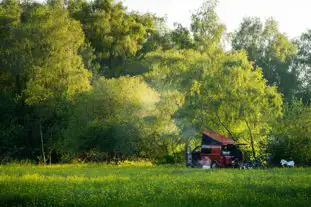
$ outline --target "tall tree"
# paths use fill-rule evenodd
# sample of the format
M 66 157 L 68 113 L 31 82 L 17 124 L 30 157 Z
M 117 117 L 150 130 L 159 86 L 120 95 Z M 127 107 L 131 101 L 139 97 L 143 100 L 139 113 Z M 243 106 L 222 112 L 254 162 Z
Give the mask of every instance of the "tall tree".
M 305 103 L 309 103 L 310 105 L 311 95 L 311 30 L 306 31 L 308 32 L 303 33 L 299 39 L 295 42 L 297 46 L 298 50 L 297 56 L 295 59 L 293 67 L 295 67 L 299 74 L 300 86 L 299 94 L 302 98 Z
M 177 23 L 175 23 L 175 29 L 171 31 L 170 35 L 175 48 L 180 49 L 190 49 L 194 47 L 194 45 L 192 37 L 190 32 L 188 29 L 188 28 L 183 27 L 181 24 Z
M 287 36 L 278 31 L 278 23 L 271 18 L 266 21 L 264 26 L 258 18 L 248 18 L 250 17 L 244 19 L 240 26 L 240 28 L 234 35 L 232 42 L 233 49 L 237 50 L 244 49 L 247 53 L 250 61 L 254 61 L 254 64 L 262 68 L 264 76 L 270 85 L 274 84 L 278 86 L 280 92 L 284 94 L 287 99 L 291 97 L 296 92 L 298 84 L 298 75 L 296 70 L 291 66 L 296 54 L 296 47 L 287 37 Z
M 26 113 L 25 117 L 31 117 L 33 124 L 28 135 L 40 138 L 43 161 L 46 162 L 46 147 L 45 142 L 52 137 L 57 137 L 61 131 L 63 115 L 67 112 L 66 103 L 72 99 L 76 94 L 90 89 L 89 81 L 91 74 L 85 69 L 81 58 L 78 54 L 78 50 L 84 42 L 84 35 L 80 23 L 70 18 L 67 12 L 64 8 L 53 6 L 32 4 L 23 6 L 23 10 L 17 15 L 15 23 L 11 22 L 7 31 L 6 38 L 1 39 L 1 47 L 5 48 L 1 54 L 1 73 L 9 80 L 13 80 L 13 86 L 14 94 L 20 104 L 20 110 Z M 16 8 L 22 8 L 20 5 Z M 9 11 L 5 9 L 4 12 Z
M 177 90 L 185 95 L 185 103 L 181 109 L 175 113 L 174 117 L 178 122 L 183 123 L 187 122 L 196 127 L 197 130 L 202 130 L 208 128 L 230 136 L 237 141 L 244 142 L 248 144 L 253 157 L 255 157 L 261 143 L 266 145 L 266 139 L 270 129 L 270 122 L 281 114 L 282 104 L 282 100 L 281 95 L 277 92 L 275 87 L 267 86 L 260 68 L 254 68 L 248 60 L 246 53 L 235 52 L 231 54 L 214 55 L 205 53 L 201 54 L 194 51 L 168 51 L 164 53 L 160 52 L 153 53 L 148 56 L 152 68 L 145 78 L 155 87 L 164 90 Z
M 18 1 L 12 0 L 8 0 L 4 1 L 0 4 L 0 44 L 0 73 L 2 89 L 11 89 L 16 92 L 20 95 L 25 84 L 24 80 L 26 76 L 25 71 L 28 66 L 27 61 L 30 58 L 23 52 L 29 49 L 28 44 L 23 42 L 23 38 L 24 32 L 20 26 L 21 15 L 22 13 L 22 8 Z
M 81 22 L 87 39 L 95 50 L 95 54 L 101 66 L 101 69 L 104 75 L 108 77 L 116 77 L 121 75 L 121 70 L 124 63 L 127 58 L 134 56 L 141 47 L 142 42 L 146 39 L 147 33 L 147 29 L 150 25 L 150 21 L 146 20 L 147 17 L 139 19 L 137 14 L 133 14 L 127 13 L 126 9 L 121 2 L 115 3 L 114 0 L 97 0 L 94 2 L 87 3 L 80 1 L 70 1 L 68 8 L 74 18 Z
M 31 55 L 35 58 L 30 68 L 30 75 L 24 93 L 26 97 L 26 103 L 37 107 L 39 129 L 42 146 L 42 153 L 44 157 L 44 132 L 50 131 L 53 128 L 57 130 L 53 125 L 49 124 L 50 120 L 62 114 L 64 109 L 62 104 L 71 99 L 77 94 L 91 89 L 89 83 L 90 73 L 84 67 L 82 59 L 77 52 L 84 42 L 84 36 L 80 24 L 76 21 L 70 19 L 68 13 L 61 8 L 54 7 L 51 9 L 44 7 L 39 7 L 33 9 L 30 13 L 29 18 L 25 23 L 24 27 L 34 32 L 28 38 L 34 43 L 33 51 L 36 51 Z
M 225 32 L 225 26 L 219 22 L 219 18 L 216 13 L 216 7 L 219 1 L 215 0 L 206 0 L 203 4 L 197 11 L 197 12 L 192 15 L 191 30 L 193 34 L 194 39 L 195 43 L 197 49 L 202 52 L 213 49 L 219 49 L 221 40 L 224 30 Z

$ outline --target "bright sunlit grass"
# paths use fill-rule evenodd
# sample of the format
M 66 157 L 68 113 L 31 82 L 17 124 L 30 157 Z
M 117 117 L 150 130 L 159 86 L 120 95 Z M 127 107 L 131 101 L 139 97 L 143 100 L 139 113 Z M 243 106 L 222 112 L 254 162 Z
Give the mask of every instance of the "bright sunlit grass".
M 307 168 L 287 169 L 247 170 L 222 169 L 216 170 L 188 169 L 183 167 L 163 166 L 140 166 L 133 163 L 128 163 L 123 166 L 111 166 L 96 164 L 37 166 L 26 165 L 22 166 L 12 165 L 0 166 L 0 206 L 11 206 L 15 205 L 26 206 L 142 206 L 284 206 L 309 206 L 311 189 L 311 169 Z

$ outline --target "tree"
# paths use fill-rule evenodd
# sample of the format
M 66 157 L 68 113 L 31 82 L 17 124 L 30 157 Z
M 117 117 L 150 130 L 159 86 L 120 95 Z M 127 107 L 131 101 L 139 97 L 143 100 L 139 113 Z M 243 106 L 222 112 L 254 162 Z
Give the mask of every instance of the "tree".
M 182 24 L 175 23 L 174 25 L 176 28 L 172 31 L 171 31 L 170 35 L 175 48 L 180 49 L 190 49 L 194 47 L 192 37 L 190 31 L 186 28 L 181 25 Z
M 44 164 L 46 161 L 46 141 L 50 141 L 55 139 L 59 136 L 62 129 L 62 121 L 65 117 L 67 104 L 76 94 L 90 89 L 89 81 L 91 74 L 85 69 L 81 58 L 78 54 L 78 50 L 84 42 L 84 35 L 80 25 L 77 21 L 70 19 L 68 14 L 63 8 L 32 4 L 21 7 L 15 22 L 11 21 L 8 35 L 1 40 L 1 47 L 5 49 L 1 55 L 1 72 L 8 80 L 12 80 L 11 85 L 14 91 L 14 95 L 21 112 L 33 122 L 33 126 L 24 131 L 29 135 L 40 138 L 41 147 L 41 152 Z
M 148 36 L 144 42 L 143 41 L 142 47 L 138 53 L 138 56 L 140 60 L 146 55 L 150 52 L 161 49 L 162 50 L 168 50 L 173 48 L 174 46 L 171 37 L 169 29 L 166 24 L 166 18 L 162 17 L 158 17 L 154 16 L 153 18 L 154 23 L 153 26 L 150 31 L 149 30 Z
M 27 61 L 30 57 L 23 55 L 25 51 L 29 49 L 28 45 L 23 43 L 22 37 L 24 33 L 20 26 L 20 19 L 22 12 L 22 8 L 18 1 L 10 0 L 4 1 L 0 4 L 0 28 L 0 69 L 1 69 L 0 74 L 2 85 L 1 89 L 6 89 L 14 91 L 20 95 L 25 83 L 23 80 L 25 79 L 25 71 L 28 65 Z
M 231 54 L 214 55 L 210 54 L 203 54 L 193 51 L 169 51 L 164 53 L 159 51 L 148 56 L 151 66 L 150 72 L 146 75 L 146 79 L 155 87 L 163 90 L 177 90 L 185 95 L 185 103 L 182 108 L 174 114 L 174 119 L 181 120 L 188 122 L 195 126 L 199 131 L 208 128 L 228 135 L 237 141 L 249 144 L 254 158 L 256 158 L 255 152 L 259 150 L 260 143 L 266 144 L 266 139 L 270 129 L 270 122 L 275 118 L 281 114 L 282 102 L 281 95 L 277 92 L 275 87 L 267 86 L 262 74 L 261 69 L 253 67 L 247 59 L 246 53 L 234 52 Z
M 278 31 L 278 23 L 271 18 L 266 21 L 265 26 L 260 22 L 259 18 L 248 18 L 243 19 L 239 30 L 235 32 L 232 44 L 233 49 L 238 50 L 244 49 L 247 53 L 250 61 L 253 61 L 256 66 L 262 68 L 264 76 L 268 81 L 269 84 L 278 86 L 280 92 L 284 94 L 287 99 L 291 97 L 296 92 L 298 84 L 298 75 L 296 70 L 291 66 L 296 53 L 296 49 L 294 45 L 287 37 L 287 36 Z
M 247 53 L 250 59 L 257 62 L 260 59 L 262 51 L 263 37 L 262 38 L 263 29 L 263 25 L 259 18 L 257 17 L 248 17 L 243 19 L 242 23 L 240 24 L 240 28 L 233 36 L 232 45 L 233 49 L 237 50 L 241 50 L 244 49 Z
M 147 36 L 147 31 L 151 23 L 148 16 L 140 17 L 136 14 L 128 14 L 125 7 L 123 6 L 121 2 L 115 4 L 114 0 L 98 0 L 93 3 L 86 3 L 82 1 L 70 1 L 69 6 L 69 10 L 72 16 L 81 22 L 87 39 L 95 50 L 96 57 L 101 66 L 102 73 L 108 77 L 116 77 L 120 76 L 122 67 L 127 58 L 135 56 L 140 49 L 143 42 Z
M 81 96 L 74 106 L 74 112 L 67 130 L 66 130 L 64 143 L 67 147 L 64 151 L 70 151 L 74 153 L 83 152 L 87 152 L 94 149 L 98 151 L 105 152 L 107 161 L 122 157 L 129 157 L 134 155 L 138 156 L 141 151 L 141 140 L 146 138 L 139 135 L 142 133 L 141 128 L 143 124 L 144 117 L 152 115 L 155 108 L 155 103 L 159 100 L 158 94 L 154 91 L 139 77 L 122 77 L 118 79 L 113 78 L 111 79 L 100 78 L 94 86 L 94 90 Z
M 219 49 L 222 36 L 225 29 L 225 25 L 221 24 L 215 10 L 218 2 L 217 0 L 210 0 L 208 1 L 204 1 L 202 7 L 197 10 L 197 12 L 192 15 L 191 30 L 193 34 L 195 45 L 198 50 L 203 52 L 208 50 L 215 49 Z
M 293 100 L 285 105 L 284 110 L 284 115 L 278 119 L 275 123 L 271 134 L 271 138 L 269 144 L 269 150 L 272 156 L 272 159 L 278 164 L 281 159 L 286 159 L 293 160 L 299 165 L 311 165 L 311 158 L 310 154 L 311 146 L 311 107 L 303 104 L 302 100 L 293 99 Z
M 33 44 L 36 42 L 35 53 L 31 55 L 36 58 L 30 69 L 30 77 L 25 88 L 24 93 L 26 97 L 25 102 L 30 105 L 34 105 L 37 109 L 40 134 L 42 146 L 42 152 L 44 148 L 43 142 L 44 138 L 44 127 L 43 123 L 48 123 L 50 119 L 62 113 L 63 108 L 62 104 L 70 100 L 78 93 L 90 90 L 89 80 L 91 74 L 85 69 L 81 58 L 78 54 L 78 50 L 82 45 L 84 41 L 84 36 L 79 23 L 70 19 L 66 11 L 55 8 L 51 9 L 40 7 L 33 9 L 30 13 L 30 17 L 24 26 L 35 32 L 31 37 Z M 48 127 L 48 130 L 54 127 Z
M 300 96 L 305 103 L 310 103 L 311 95 L 311 30 L 308 30 L 308 31 L 302 34 L 301 36 L 295 43 L 297 47 L 298 51 L 297 55 L 295 59 L 293 67 L 298 71 L 300 84 L 299 93 Z

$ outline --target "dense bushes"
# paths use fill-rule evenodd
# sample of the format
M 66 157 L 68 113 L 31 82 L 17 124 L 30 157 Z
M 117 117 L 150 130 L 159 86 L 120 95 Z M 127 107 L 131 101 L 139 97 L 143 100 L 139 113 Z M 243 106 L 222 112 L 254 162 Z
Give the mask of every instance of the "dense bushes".
M 272 139 L 270 140 L 269 149 L 272 157 L 274 161 L 278 161 L 281 159 L 285 159 L 294 160 L 297 164 L 304 165 L 310 165 L 311 163 L 311 107 L 303 104 L 302 101 L 294 100 L 284 106 L 284 114 L 282 118 L 278 119 L 277 123 L 274 126 L 272 133 Z

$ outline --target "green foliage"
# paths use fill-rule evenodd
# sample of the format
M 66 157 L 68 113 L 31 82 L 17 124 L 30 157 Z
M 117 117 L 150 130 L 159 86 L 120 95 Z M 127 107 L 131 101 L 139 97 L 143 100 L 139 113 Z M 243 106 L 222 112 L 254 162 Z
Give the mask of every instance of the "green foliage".
M 129 12 L 120 1 L 110 0 L 97 0 L 93 2 L 82 0 L 49 0 L 45 3 L 34 3 L 26 1 L 6 0 L 0 2 L 0 154 L 1 160 L 30 159 L 39 162 L 66 162 L 74 159 L 88 161 L 104 161 L 140 158 L 148 158 L 158 162 L 182 162 L 185 145 L 197 144 L 200 130 L 207 128 L 229 136 L 239 142 L 248 144 L 244 151 L 247 157 L 266 154 L 267 139 L 271 133 L 276 140 L 270 140 L 270 146 L 275 147 L 279 142 L 283 151 L 272 150 L 274 158 L 294 154 L 300 164 L 310 164 L 308 154 L 309 148 L 307 144 L 300 148 L 294 143 L 308 143 L 309 132 L 298 127 L 308 127 L 308 121 L 300 123 L 300 117 L 304 120 L 309 120 L 310 82 L 310 30 L 294 42 L 290 41 L 287 36 L 280 32 L 276 20 L 268 19 L 264 24 L 257 18 L 248 18 L 244 19 L 239 30 L 233 34 L 232 44 L 233 50 L 226 52 L 222 44 L 225 37 L 225 26 L 220 21 L 216 13 L 217 0 L 207 0 L 192 16 L 190 29 L 176 23 L 174 30 L 166 26 L 166 19 L 149 13 Z M 283 97 L 286 104 L 293 96 L 303 99 L 303 103 L 293 102 L 289 104 L 282 110 Z M 277 140 L 282 139 L 287 147 Z M 287 129 L 284 133 L 279 129 Z
M 146 74 L 146 79 L 156 88 L 163 90 L 178 90 L 185 98 L 185 103 L 175 115 L 175 118 L 181 122 L 181 128 L 188 122 L 195 126 L 199 130 L 207 128 L 227 134 L 238 141 L 247 143 L 253 145 L 250 140 L 254 138 L 255 146 L 258 151 L 259 142 L 265 142 L 266 135 L 269 133 L 269 123 L 281 114 L 282 104 L 282 99 L 281 94 L 277 93 L 276 88 L 267 86 L 260 69 L 254 69 L 249 62 L 245 53 L 235 52 L 229 54 L 215 55 L 203 54 L 193 51 L 176 51 L 172 50 L 164 53 L 160 51 L 151 54 L 146 58 L 150 61 L 151 67 L 150 73 Z
M 149 14 L 145 14 L 143 17 L 144 21 L 148 21 L 147 33 L 148 33 L 146 38 L 143 42 L 140 49 L 136 54 L 136 58 L 140 60 L 143 59 L 144 56 L 150 52 L 160 49 L 165 50 L 170 49 L 174 46 L 171 44 L 173 44 L 170 36 L 170 32 L 166 24 L 166 19 L 161 17 L 159 17 Z
M 152 26 L 152 22 L 147 15 L 142 17 L 136 14 L 128 14 L 121 2 L 116 3 L 112 0 L 98 0 L 93 3 L 86 3 L 79 1 L 69 1 L 69 10 L 74 18 L 81 22 L 87 39 L 95 50 L 95 54 L 102 68 L 103 73 L 108 77 L 116 77 L 120 76 L 121 68 L 127 58 L 134 56 L 141 47 L 141 43 L 145 40 L 148 28 Z
M 22 11 L 21 5 L 16 1 L 5 1 L 0 4 L 0 28 L 1 26 L 0 35 L 0 68 L 1 86 L 1 90 L 7 90 L 17 92 L 19 95 L 24 87 L 25 81 L 22 80 L 25 78 L 25 69 L 29 64 L 28 60 L 30 57 L 24 52 L 30 49 L 27 41 L 23 41 L 24 32 L 20 26 L 20 18 Z
M 78 54 L 78 50 L 82 45 L 84 41 L 84 36 L 79 23 L 73 20 L 69 19 L 67 12 L 56 9 L 51 10 L 47 8 L 40 7 L 34 9 L 29 12 L 29 18 L 24 24 L 27 30 L 35 32 L 29 38 L 33 45 L 35 44 L 35 54 L 30 54 L 34 58 L 33 63 L 30 67 L 29 77 L 31 77 L 27 83 L 27 87 L 24 92 L 26 96 L 26 103 L 31 104 L 41 103 L 51 99 L 70 98 L 77 93 L 90 90 L 89 81 L 90 74 L 85 69 L 81 58 Z
M 240 28 L 234 35 L 232 42 L 232 47 L 236 50 L 244 49 L 247 53 L 249 57 L 249 60 L 254 62 L 254 64 L 262 68 L 264 76 L 270 85 L 277 85 L 279 89 L 285 96 L 285 98 L 291 98 L 298 86 L 298 74 L 295 68 L 291 67 L 294 58 L 296 54 L 296 46 L 289 40 L 287 36 L 278 31 L 278 23 L 272 18 L 268 19 L 264 25 L 260 22 L 259 18 L 245 18 L 241 24 Z
M 119 156 L 129 156 L 139 152 L 139 128 L 143 117 L 150 115 L 154 109 L 154 105 L 159 99 L 158 94 L 145 84 L 141 78 L 137 77 L 132 78 L 128 77 L 123 77 L 118 79 L 109 79 L 101 78 L 94 84 L 94 90 L 78 98 L 74 107 L 74 111 L 67 131 L 65 134 L 65 144 L 75 152 L 84 151 L 88 151 L 96 148 L 113 156 L 116 154 Z
M 0 54 L 1 58 L 1 74 L 5 81 L 2 93 L 4 93 L 4 97 L 15 102 L 16 110 L 21 114 L 12 116 L 18 121 L 10 122 L 5 122 L 8 128 L 21 128 L 24 130 L 16 130 L 20 139 L 27 136 L 28 142 L 32 143 L 41 136 L 42 150 L 45 148 L 44 143 L 45 135 L 55 142 L 59 136 L 66 113 L 67 101 L 71 100 L 75 94 L 89 90 L 90 88 L 89 80 L 91 75 L 84 67 L 81 56 L 78 55 L 78 50 L 84 42 L 84 35 L 80 25 L 77 21 L 70 19 L 68 13 L 63 8 L 50 7 L 42 5 L 25 5 L 16 18 L 22 20 L 15 23 L 7 30 L 9 34 L 5 36 L 7 38 L 1 39 L 1 46 L 4 52 Z M 37 153 L 37 145 L 33 144 L 33 152 Z M 27 121 L 31 121 L 34 125 L 27 124 Z M 32 144 L 22 145 L 23 148 Z M 18 116 L 25 116 L 24 120 Z M 6 13 L 2 16 L 5 20 Z M 18 142 L 14 142 L 19 147 Z M 27 142 L 27 140 L 20 143 Z
M 175 26 L 176 28 L 172 31 L 170 35 L 175 48 L 180 49 L 190 49 L 194 47 L 194 44 L 191 35 L 190 31 L 186 28 L 184 27 L 180 24 L 175 24 Z
M 216 0 L 211 0 L 207 1 L 204 1 L 203 5 L 192 16 L 191 31 L 192 31 L 196 47 L 200 51 L 204 52 L 210 50 L 218 49 L 220 47 L 220 43 L 223 33 L 225 30 L 225 25 L 221 24 L 218 17 L 216 13 L 216 8 L 218 1 Z
M 293 99 L 290 103 L 286 104 L 284 110 L 284 114 L 282 118 L 278 119 L 274 126 L 272 133 L 272 139 L 270 143 L 270 151 L 274 160 L 287 159 L 294 160 L 297 164 L 304 165 L 311 165 L 311 157 L 310 153 L 311 149 L 311 107 L 303 104 L 301 100 L 297 100 Z
M 8 30 L 10 34 L 5 36 L 9 39 L 2 39 L 1 46 L 5 50 L 1 54 L 2 73 L 5 78 L 9 78 L 15 82 L 15 87 L 19 94 L 24 93 L 27 104 L 35 104 L 43 102 L 51 98 L 58 99 L 61 97 L 67 98 L 78 92 L 84 91 L 89 89 L 88 81 L 90 75 L 84 68 L 81 57 L 76 53 L 84 41 L 84 36 L 79 23 L 69 18 L 67 12 L 62 9 L 55 8 L 51 9 L 43 6 L 35 6 L 32 8 L 26 9 L 22 15 L 21 13 L 15 18 L 19 19 L 23 16 L 23 22 L 15 23 Z
M 303 33 L 299 39 L 295 42 L 298 49 L 298 53 L 296 57 L 294 62 L 294 66 L 298 72 L 299 74 L 299 79 L 301 83 L 299 92 L 300 97 L 302 97 L 303 101 L 309 103 L 310 105 L 311 95 L 311 30 L 306 31 L 308 32 Z

